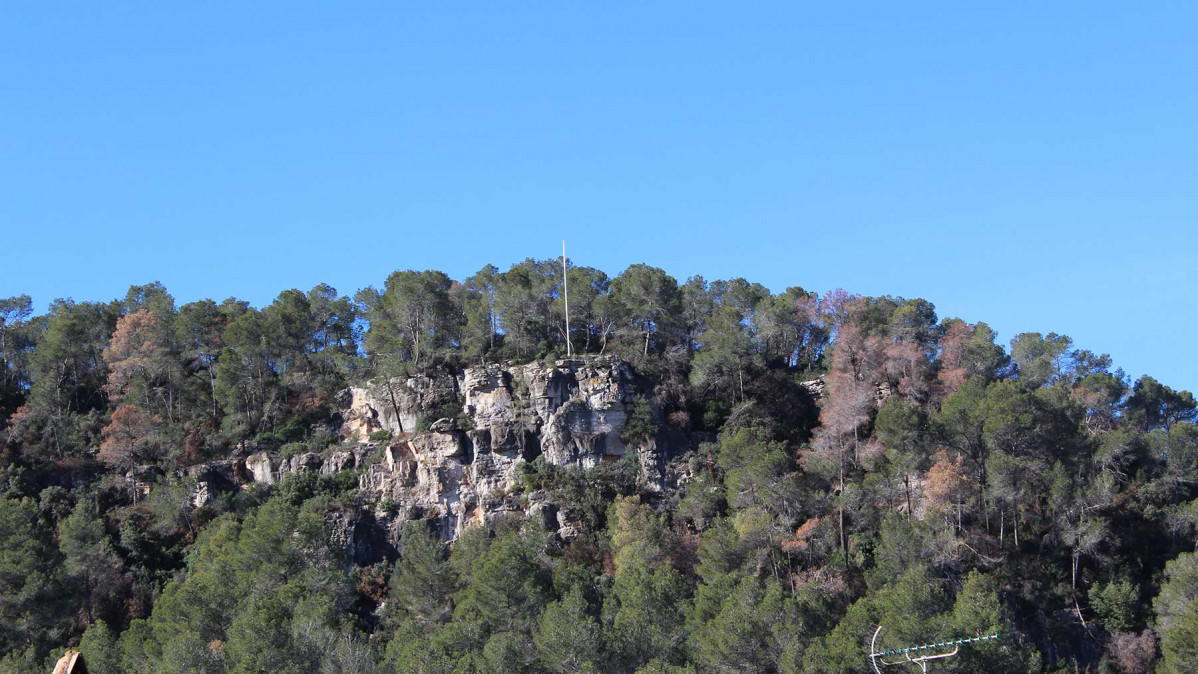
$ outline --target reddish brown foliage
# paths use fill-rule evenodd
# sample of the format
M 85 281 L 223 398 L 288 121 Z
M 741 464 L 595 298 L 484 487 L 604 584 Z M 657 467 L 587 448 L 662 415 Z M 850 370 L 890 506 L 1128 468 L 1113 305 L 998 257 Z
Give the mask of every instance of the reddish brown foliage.
M 580 538 L 574 540 L 564 548 L 562 558 L 567 565 L 581 567 L 591 565 L 603 565 L 605 561 L 604 553 L 595 545 Z M 605 559 L 610 562 L 610 555 Z
M 808 588 L 814 589 L 818 594 L 828 597 L 841 606 L 845 605 L 850 595 L 850 588 L 840 571 L 830 567 L 820 567 L 798 571 L 791 576 L 791 582 L 796 591 Z
M 886 453 L 887 447 L 880 442 L 873 438 L 871 438 L 860 445 L 859 454 L 861 460 L 868 469 L 877 466 L 875 462 L 882 458 Z
M 796 529 L 794 538 L 790 539 L 784 540 L 781 545 L 783 551 L 788 553 L 801 551 L 806 549 L 810 544 L 810 540 L 819 524 L 821 518 L 815 517 L 809 519 Z
M 303 414 L 313 414 L 321 410 L 327 404 L 327 396 L 323 393 L 315 393 L 309 392 L 300 396 L 297 406 L 299 412 Z
M 851 295 L 842 288 L 838 288 L 828 292 L 819 300 L 818 309 L 826 325 L 835 331 L 847 321 L 853 306 L 862 298 L 858 295 Z
M 961 367 L 965 343 L 973 336 L 973 327 L 960 320 L 954 320 L 949 324 L 939 342 L 939 359 L 943 369 L 955 369 Z
M 109 345 L 103 352 L 103 357 L 109 365 L 108 382 L 104 388 L 115 403 L 126 395 L 132 382 L 140 375 L 146 374 L 152 371 L 156 354 L 159 348 L 155 343 L 158 330 L 158 322 L 154 315 L 145 309 L 123 315 L 118 320 Z
M 666 559 L 686 580 L 691 581 L 696 580 L 695 567 L 699 564 L 698 550 L 700 538 L 697 534 L 690 532 L 685 532 L 680 536 L 670 536 L 667 541 Z
M 148 617 L 147 603 L 143 597 L 135 595 L 128 597 L 125 601 L 125 612 L 129 620 L 138 619 L 143 619 Z
M 357 590 L 362 595 L 368 598 L 376 604 L 380 604 L 387 600 L 389 592 L 388 580 L 381 565 L 373 565 L 362 568 Z
M 821 424 L 814 437 L 811 450 L 800 452 L 800 464 L 804 469 L 830 473 L 833 466 L 860 461 L 860 444 L 863 439 L 862 428 L 871 418 L 876 406 L 875 380 L 882 361 L 881 343 L 877 340 L 864 338 L 856 327 L 850 324 L 841 328 L 840 337 L 833 349 L 832 371 L 827 378 L 826 397 L 821 406 L 820 420 Z
M 161 420 L 146 414 L 137 407 L 130 405 L 123 405 L 113 412 L 111 423 L 102 429 L 102 442 L 97 458 L 110 466 L 123 466 L 140 458 L 150 446 L 150 437 Z
M 927 359 L 924 350 L 918 343 L 908 340 L 899 340 L 886 345 L 884 351 L 885 356 L 884 369 L 889 380 L 897 385 L 899 393 L 905 397 L 921 403 L 927 398 L 927 381 L 925 374 L 927 367 Z
M 602 554 L 601 567 L 604 574 L 614 576 L 616 573 L 616 567 L 614 562 L 614 558 L 610 552 L 606 552 Z
M 965 382 L 968 372 L 962 361 L 966 342 L 973 336 L 974 327 L 959 320 L 955 320 L 948 327 L 939 342 L 939 355 L 940 369 L 935 380 L 932 385 L 934 396 L 941 398 L 959 389 Z
M 1122 673 L 1133 674 L 1150 671 L 1156 655 L 1156 640 L 1154 634 L 1149 630 L 1145 630 L 1137 634 L 1133 632 L 1114 632 L 1107 646 L 1108 652 L 1112 660 Z
M 685 431 L 689 429 L 691 423 L 690 414 L 684 410 L 676 410 L 668 414 L 667 421 L 672 427 Z
M 969 491 L 969 487 L 964 472 L 961 459 L 952 460 L 943 452 L 939 452 L 935 462 L 927 472 L 925 488 L 925 492 L 931 501 L 942 508 L 947 508 L 953 506 L 961 499 L 965 498 Z
M 184 465 L 193 465 L 203 460 L 202 449 L 203 435 L 198 428 L 189 432 L 185 438 L 184 452 L 181 458 Z
M 13 412 L 8 421 L 9 426 L 17 426 L 30 414 L 31 410 L 29 403 L 24 403 Z
M 30 417 L 31 409 L 28 403 L 24 403 L 14 411 L 8 420 L 8 424 L 4 438 L 4 450 L 6 453 L 10 451 L 16 451 L 18 444 L 17 439 L 24 431 L 24 421 Z
M 806 295 L 797 299 L 795 303 L 795 317 L 797 325 L 810 326 L 817 326 L 821 324 L 826 320 L 822 313 L 819 299 L 815 297 Z

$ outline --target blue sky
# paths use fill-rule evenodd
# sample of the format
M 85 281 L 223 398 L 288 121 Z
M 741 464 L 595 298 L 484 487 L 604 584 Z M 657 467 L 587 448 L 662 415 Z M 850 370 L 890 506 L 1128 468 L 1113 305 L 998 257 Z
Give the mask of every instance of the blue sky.
M 574 261 L 616 273 L 632 262 L 654 263 L 677 276 L 746 277 L 780 291 L 789 285 L 928 298 L 943 315 L 990 322 L 1004 342 L 1023 330 L 1066 333 L 1080 346 L 1109 354 L 1133 376 L 1147 372 L 1177 387 L 1198 389 L 1195 217 L 1198 213 L 1198 4 L 1190 3 L 948 3 L 810 3 L 324 3 L 5 3 L 0 13 L 0 296 L 30 293 L 40 309 L 57 296 L 111 300 L 132 284 L 161 279 L 180 301 L 235 295 L 261 305 L 284 289 L 328 282 L 347 294 L 403 268 L 439 268 L 460 279 L 489 262 L 504 268 L 526 256 L 552 257 L 566 237 Z

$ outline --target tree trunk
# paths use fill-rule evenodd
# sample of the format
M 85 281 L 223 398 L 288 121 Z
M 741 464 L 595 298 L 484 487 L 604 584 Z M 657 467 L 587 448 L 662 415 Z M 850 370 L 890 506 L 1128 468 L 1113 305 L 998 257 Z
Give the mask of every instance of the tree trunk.
M 844 555 L 844 559 L 845 567 L 848 568 L 847 546 L 845 533 L 844 510 L 844 506 L 843 502 L 844 496 L 844 454 L 842 448 L 839 472 L 839 495 L 841 500 L 839 506 L 839 528 L 841 548 Z
M 1088 626 L 1082 613 L 1079 605 L 1076 588 L 1076 581 L 1080 558 L 1080 551 L 1075 550 L 1072 557 L 1071 590 L 1075 606 L 1075 611 L 1078 618 L 1084 628 L 1088 629 Z
M 910 483 L 910 475 L 904 475 L 904 482 L 906 494 L 907 512 L 907 521 L 910 526 L 912 515 L 912 505 Z
M 402 423 L 402 420 L 400 412 L 390 380 L 388 380 L 386 384 L 393 410 L 396 416 L 396 422 L 399 427 L 401 436 L 405 434 Z
M 418 320 L 414 334 L 414 364 L 419 364 L 421 355 L 420 342 L 420 337 L 421 331 L 419 322 Z
M 213 367 L 213 361 L 209 361 L 208 368 L 210 383 L 210 388 L 212 404 L 212 417 L 214 421 L 218 416 L 218 403 L 216 393 L 216 381 L 215 370 Z
M 847 547 L 845 533 L 844 510 L 843 502 L 839 507 L 839 525 L 840 541 L 845 567 L 848 568 Z
M 1078 564 L 1078 554 L 1076 550 L 1072 556 L 1071 581 L 1071 590 L 1076 596 L 1076 580 Z

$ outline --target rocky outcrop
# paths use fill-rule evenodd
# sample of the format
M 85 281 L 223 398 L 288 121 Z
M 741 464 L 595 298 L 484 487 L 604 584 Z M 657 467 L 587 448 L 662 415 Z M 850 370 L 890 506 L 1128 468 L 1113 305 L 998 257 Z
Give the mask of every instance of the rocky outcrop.
M 259 452 L 246 458 L 245 465 L 247 473 L 251 476 L 253 481 L 268 485 L 273 484 L 276 480 L 271 459 L 268 453 L 264 452 Z
M 372 433 L 381 430 L 409 434 L 431 424 L 454 426 L 466 432 L 465 445 L 472 454 L 506 454 L 530 460 L 541 453 L 550 464 L 592 467 L 604 459 L 622 457 L 627 450 L 621 436 L 634 394 L 632 369 L 623 361 L 609 356 L 515 366 L 491 364 L 468 368 L 457 378 L 441 373 L 349 389 L 347 396 L 349 407 L 343 414 L 342 436 L 348 440 L 367 441 Z M 443 419 L 436 413 L 447 410 L 461 410 L 456 419 Z
M 621 437 L 628 415 L 628 407 L 632 402 L 631 371 L 622 361 L 608 361 L 603 363 L 586 364 L 576 367 L 546 370 L 533 366 L 523 368 L 529 377 L 535 412 L 542 423 L 541 432 L 541 451 L 548 462 L 557 465 L 575 465 L 581 467 L 592 467 L 605 458 L 622 457 L 627 450 Z
M 363 440 L 374 430 L 399 430 L 390 420 L 423 419 L 429 431 L 409 435 L 385 448 L 382 461 L 367 468 L 361 479 L 361 488 L 377 504 L 378 516 L 398 526 L 411 519 L 436 519 L 445 538 L 456 538 L 464 527 L 515 511 L 531 512 L 531 497 L 522 502 L 507 495 L 519 478 L 519 463 L 541 456 L 550 464 L 588 469 L 606 460 L 616 460 L 634 451 L 651 483 L 661 478 L 662 457 L 654 438 L 629 448 L 621 438 L 636 391 L 631 366 L 617 358 L 599 357 L 522 365 L 487 364 L 466 369 L 455 381 L 458 398 L 449 401 L 443 394 L 451 389 L 446 377 L 409 378 L 400 384 L 367 386 L 352 392 L 353 407 L 345 413 L 344 437 Z M 422 392 L 400 402 L 398 415 L 386 413 L 392 389 Z M 537 514 L 556 528 L 558 514 L 543 503 Z M 461 410 L 456 418 L 427 419 L 438 409 Z
M 809 393 L 813 399 L 820 400 L 827 394 L 827 381 L 826 377 L 822 375 L 814 379 L 800 382 L 799 385 Z M 892 393 L 891 386 L 888 381 L 883 380 L 878 382 L 874 386 L 874 395 L 875 403 L 880 405 L 888 399 Z
M 329 475 L 346 470 L 354 470 L 363 465 L 366 459 L 366 452 L 362 449 L 355 449 L 351 450 L 341 450 L 335 451 L 326 459 L 322 461 L 318 470 L 321 475 Z
M 629 446 L 622 437 L 637 392 L 635 375 L 630 366 L 616 357 L 594 357 L 524 365 L 490 364 L 468 368 L 456 377 L 440 372 L 346 390 L 341 435 L 345 442 L 324 452 L 279 456 L 259 451 L 242 460 L 194 468 L 197 485 L 194 501 L 199 506 L 240 483 L 275 484 L 289 473 L 317 472 L 322 475 L 359 471 L 359 505 L 329 516 L 336 544 L 358 561 L 372 560 L 398 545 L 400 531 L 408 520 L 433 521 L 446 539 L 456 539 L 467 526 L 491 522 L 512 512 L 535 518 L 567 538 L 578 534 L 569 512 L 560 512 L 545 492 L 524 493 L 517 489 L 521 464 L 539 457 L 554 465 L 585 469 L 632 454 L 641 467 L 646 489 L 659 489 L 671 479 L 666 471 L 667 447 L 688 445 L 686 440 L 664 432 Z M 390 431 L 394 439 L 380 444 L 369 440 L 379 430 Z
M 194 481 L 191 493 L 191 501 L 193 506 L 198 508 L 207 505 L 219 494 L 235 490 L 242 481 L 242 476 L 239 463 L 225 460 L 192 466 L 186 470 L 186 475 Z
M 891 384 L 887 381 L 880 381 L 875 386 L 875 403 L 880 406 L 882 404 L 892 395 L 892 389 Z
M 815 399 L 819 399 L 823 397 L 827 387 L 825 376 L 821 376 L 814 379 L 800 382 L 800 386 L 804 389 Z
M 376 519 L 371 511 L 358 508 L 332 507 L 324 512 L 323 518 L 330 534 L 330 541 L 334 549 L 342 551 L 346 558 L 359 565 L 369 565 L 395 556 L 395 547 L 383 525 Z
M 416 430 L 421 421 L 427 421 L 430 415 L 437 416 L 436 412 L 452 406 L 458 401 L 457 380 L 445 372 L 435 372 L 426 375 L 374 382 L 364 387 L 354 387 L 347 390 L 345 397 L 348 409 L 342 414 L 343 420 L 341 435 L 346 439 L 365 441 L 376 431 L 385 430 L 395 435 Z

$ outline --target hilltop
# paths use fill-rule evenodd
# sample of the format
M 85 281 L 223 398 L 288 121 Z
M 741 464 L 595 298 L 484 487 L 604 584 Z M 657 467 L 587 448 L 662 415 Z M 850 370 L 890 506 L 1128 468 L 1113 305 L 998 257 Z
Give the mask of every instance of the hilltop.
M 1023 333 L 1002 341 L 986 324 L 939 317 L 929 300 L 789 289 L 778 294 L 746 279 L 678 281 L 656 267 L 635 264 L 612 279 L 598 269 L 570 266 L 568 312 L 559 260 L 527 260 L 503 272 L 489 265 L 463 281 L 436 271 L 401 271 L 349 297 L 326 285 L 284 292 L 261 309 L 233 298 L 180 305 L 161 284 L 135 286 L 114 302 L 57 301 L 36 317 L 27 295 L 0 302 L 0 671 L 48 672 L 65 647 L 79 648 L 91 672 L 374 671 L 818 672 L 866 671 L 869 638 L 883 625 L 887 648 L 997 632 L 1002 638 L 970 645 L 936 671 L 1192 671 L 1198 620 L 1198 407 L 1192 395 L 1147 376 L 1128 377 L 1108 355 L 1089 352 L 1061 334 Z

